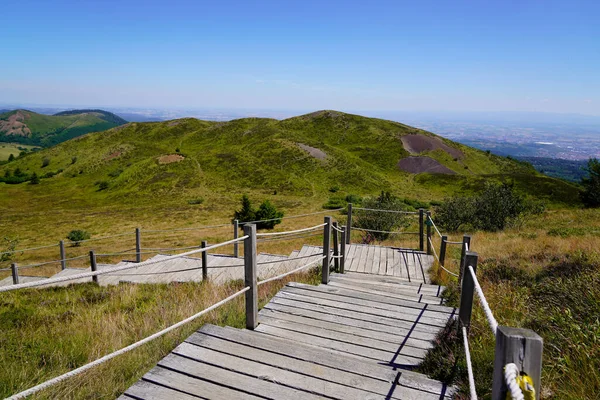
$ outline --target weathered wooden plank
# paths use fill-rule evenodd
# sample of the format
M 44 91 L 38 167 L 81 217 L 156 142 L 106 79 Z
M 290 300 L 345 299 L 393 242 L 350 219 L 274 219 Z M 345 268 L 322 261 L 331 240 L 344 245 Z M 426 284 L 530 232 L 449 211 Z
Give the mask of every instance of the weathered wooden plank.
M 365 246 L 353 244 L 353 250 L 351 268 L 352 271 L 358 271 L 358 265 L 360 261 L 360 256 L 362 252 L 365 248 Z
M 425 309 L 430 312 L 438 312 L 445 317 L 455 313 L 455 309 L 451 307 L 436 305 L 427 305 L 413 301 L 409 301 L 388 296 L 379 292 L 352 286 L 347 287 L 342 284 L 327 285 L 327 287 L 310 285 L 301 283 L 290 282 L 287 286 L 299 288 L 311 291 L 322 292 L 361 299 L 374 301 L 392 306 L 396 306 L 413 309 L 421 310 Z M 399 308 L 395 307 L 392 309 L 396 310 Z
M 408 288 L 414 288 L 416 293 L 422 293 L 437 297 L 441 294 L 445 287 L 437 285 L 433 285 L 420 282 L 409 282 L 401 278 L 392 277 L 386 276 L 364 275 L 353 273 L 348 273 L 346 274 L 332 274 L 331 277 L 339 277 L 349 281 L 350 280 L 356 281 L 356 284 L 361 284 L 365 282 L 376 284 L 381 283 L 389 283 Z
M 381 247 L 380 250 L 381 251 L 380 256 L 380 260 L 379 275 L 385 275 L 387 270 L 387 256 L 388 248 L 386 247 Z
M 387 382 L 326 366 L 318 366 L 311 362 L 253 347 L 233 342 L 198 332 L 189 337 L 186 341 L 192 344 L 248 360 L 256 361 L 266 365 L 287 371 L 298 373 L 325 381 L 325 383 L 317 382 L 323 385 L 328 385 L 327 392 L 333 396 L 339 398 L 346 394 L 349 387 L 360 390 L 359 396 L 369 396 L 369 392 L 380 395 L 376 398 L 386 397 L 394 387 L 393 383 Z M 415 399 L 428 398 L 439 398 L 439 395 L 409 388 L 398 388 L 401 390 L 394 390 L 390 398 L 399 399 L 411 398 Z M 277 375 L 278 382 L 285 384 L 286 382 L 279 379 L 279 371 Z M 321 394 L 326 394 L 321 390 L 316 390 Z M 356 396 L 355 391 L 349 396 Z
M 145 400 L 162 400 L 166 399 L 181 400 L 197 400 L 198 397 L 177 391 L 160 385 L 155 383 L 142 380 L 140 380 L 128 389 L 125 394 L 118 398 L 118 400 L 142 399 Z
M 416 339 L 428 343 L 434 340 L 436 336 L 436 332 L 427 332 L 416 330 L 411 331 L 410 327 L 399 327 L 377 323 L 372 321 L 367 321 L 360 319 L 352 318 L 340 315 L 331 314 L 290 306 L 283 304 L 271 302 L 262 309 L 267 311 L 276 312 L 281 316 L 284 315 L 305 317 L 313 319 L 316 323 L 320 323 L 321 321 L 332 322 L 349 326 L 354 327 L 362 328 L 374 333 L 376 336 L 380 333 L 390 334 L 402 338 L 408 336 L 412 339 Z
M 436 304 L 440 305 L 443 303 L 443 299 L 439 297 L 426 294 L 427 293 L 419 293 L 418 286 L 412 288 L 408 286 L 393 284 L 370 282 L 365 281 L 358 284 L 362 287 L 368 288 L 386 293 L 393 293 L 402 296 L 406 296 L 407 299 L 432 304 Z M 356 281 L 352 281 L 346 280 L 344 276 L 337 275 L 331 279 L 341 283 L 347 283 L 353 285 L 357 285 Z
M 318 312 L 341 316 L 395 327 L 407 329 L 412 329 L 415 331 L 425 332 L 437 334 L 441 328 L 437 326 L 419 324 L 412 321 L 362 312 L 349 309 L 334 307 L 316 302 L 305 302 L 300 299 L 291 297 L 290 298 L 276 297 L 270 301 L 274 304 L 279 304 L 306 310 L 313 310 Z
M 273 324 L 264 318 L 268 318 L 286 321 L 292 323 L 307 325 L 311 326 L 358 336 L 358 337 L 367 338 L 390 343 L 395 345 L 397 350 L 398 345 L 406 346 L 426 350 L 432 347 L 431 340 L 422 340 L 410 337 L 406 338 L 409 331 L 405 330 L 404 336 L 393 335 L 388 332 L 376 331 L 351 325 L 327 321 L 323 319 L 315 319 L 278 311 L 268 308 L 263 308 L 259 314 L 259 322 L 279 326 L 278 323 Z M 414 355 L 416 354 L 405 353 L 409 355 Z
M 292 398 L 305 399 L 319 399 L 319 396 L 310 394 L 303 391 L 290 388 L 270 381 L 265 379 L 260 379 L 230 370 L 205 363 L 195 359 L 191 359 L 182 355 L 187 354 L 187 348 L 192 345 L 184 343 L 179 346 L 170 354 L 160 361 L 159 365 L 172 370 L 181 371 L 190 376 L 202 380 L 206 380 L 218 383 L 226 383 L 229 388 L 245 391 L 247 393 L 272 399 L 283 400 Z M 198 395 L 202 397 L 202 387 L 197 387 Z M 183 354 L 179 355 L 180 350 Z M 225 396 L 220 399 L 228 398 Z

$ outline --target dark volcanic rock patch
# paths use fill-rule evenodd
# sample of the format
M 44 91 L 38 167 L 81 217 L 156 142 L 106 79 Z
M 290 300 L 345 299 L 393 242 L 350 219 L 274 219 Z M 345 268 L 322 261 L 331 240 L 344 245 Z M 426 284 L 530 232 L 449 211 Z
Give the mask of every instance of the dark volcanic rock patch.
M 408 157 L 399 161 L 397 165 L 400 170 L 410 173 L 418 174 L 419 173 L 428 173 L 451 174 L 456 174 L 456 172 L 448 168 L 441 164 L 436 160 L 429 157 Z
M 425 151 L 431 151 L 440 149 L 446 152 L 456 158 L 461 158 L 465 155 L 459 150 L 451 147 L 444 143 L 441 139 L 420 134 L 412 134 L 401 137 L 401 140 L 404 147 L 410 154 L 419 154 Z

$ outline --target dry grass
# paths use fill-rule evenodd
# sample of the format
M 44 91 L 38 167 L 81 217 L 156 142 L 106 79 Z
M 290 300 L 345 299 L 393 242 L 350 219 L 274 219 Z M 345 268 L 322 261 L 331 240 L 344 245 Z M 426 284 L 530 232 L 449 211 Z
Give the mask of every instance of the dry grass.
M 0 396 L 6 396 L 47 380 L 130 344 L 200 311 L 242 288 L 243 282 L 233 282 L 225 286 L 191 283 L 160 285 L 121 284 L 117 286 L 99 287 L 93 284 L 81 284 L 68 287 L 3 293 L 0 303 L 0 324 L 3 333 L 0 339 Z M 199 319 L 167 335 L 43 392 L 35 397 L 44 399 L 67 398 L 115 398 L 193 332 L 206 323 L 244 328 L 244 300 L 243 295 Z M 288 281 L 297 281 L 315 284 L 320 280 L 318 268 L 306 273 L 293 275 L 259 287 L 259 306 L 264 305 Z

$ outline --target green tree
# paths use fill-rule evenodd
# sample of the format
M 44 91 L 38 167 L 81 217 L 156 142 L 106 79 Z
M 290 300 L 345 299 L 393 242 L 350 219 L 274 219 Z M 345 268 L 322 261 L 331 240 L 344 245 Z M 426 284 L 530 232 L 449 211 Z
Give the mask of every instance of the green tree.
M 585 190 L 581 194 L 581 200 L 586 207 L 594 208 L 600 206 L 600 161 L 596 158 L 590 158 L 586 170 L 589 175 L 587 178 L 582 178 L 581 183 Z
M 38 184 L 40 183 L 40 179 L 37 174 L 37 173 L 34 172 L 31 177 L 30 182 L 30 184 Z
M 14 160 L 15 158 L 13 154 L 11 153 L 8 158 L 9 163 L 10 162 Z
M 390 234 L 385 232 L 391 232 L 399 228 L 407 225 L 405 215 L 400 213 L 377 211 L 357 210 L 354 220 L 354 225 L 360 228 L 384 232 L 370 232 L 368 236 L 381 241 L 388 238 Z M 407 209 L 407 205 L 400 199 L 387 192 L 382 191 L 378 197 L 372 198 L 367 198 L 362 201 L 362 206 L 367 209 L 377 210 L 404 211 Z
M 71 241 L 72 242 L 72 246 L 75 247 L 80 246 L 81 241 L 89 239 L 91 236 L 87 231 L 81 230 L 71 230 L 67 236 L 67 239 Z
M 259 207 L 255 214 L 256 219 L 261 221 L 257 223 L 257 229 L 271 229 L 277 224 L 281 223 L 281 219 L 285 213 L 277 210 L 275 206 L 268 200 L 264 200 Z
M 236 219 L 240 222 L 245 222 L 254 221 L 256 218 L 256 214 L 252 207 L 251 202 L 247 195 L 243 194 L 241 202 L 242 206 L 240 210 L 236 210 L 234 213 L 234 219 Z
M 51 158 L 45 157 L 42 162 L 42 166 L 41 167 L 43 168 L 47 167 L 50 163 L 50 159 Z

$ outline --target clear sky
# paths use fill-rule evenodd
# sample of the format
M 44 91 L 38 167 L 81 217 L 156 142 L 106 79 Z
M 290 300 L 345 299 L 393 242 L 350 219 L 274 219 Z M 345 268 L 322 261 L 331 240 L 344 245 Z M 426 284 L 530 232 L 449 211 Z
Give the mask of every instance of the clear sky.
M 542 111 L 600 115 L 600 0 L 587 1 L 484 1 L 443 0 L 429 1 L 285 1 L 126 1 L 55 1 L 7 1 L 1 8 L 0 103 L 97 106 L 242 108 L 437 111 Z

